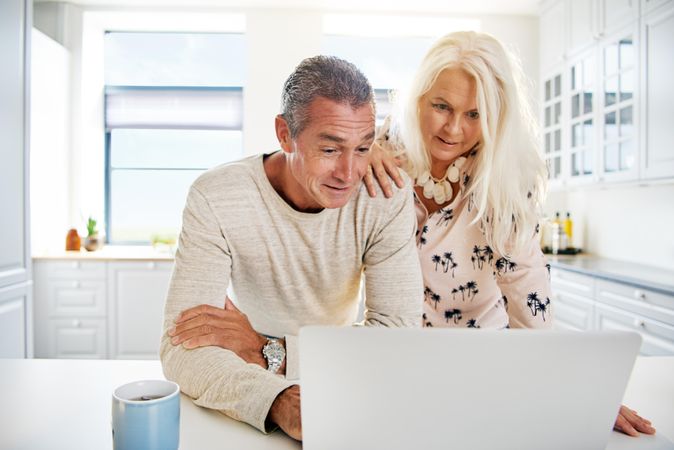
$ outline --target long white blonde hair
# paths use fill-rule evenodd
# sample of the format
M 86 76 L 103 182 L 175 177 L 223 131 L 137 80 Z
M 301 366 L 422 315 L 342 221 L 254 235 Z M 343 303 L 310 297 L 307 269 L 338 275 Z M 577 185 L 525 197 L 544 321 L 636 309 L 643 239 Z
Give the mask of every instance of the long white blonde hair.
M 430 89 L 440 73 L 445 69 L 456 68 L 462 69 L 476 81 L 477 103 L 482 133 L 468 189 L 464 193 L 465 197 L 472 194 L 477 213 L 473 223 L 481 222 L 488 244 L 505 257 L 517 252 L 531 239 L 538 223 L 540 209 L 545 193 L 547 174 L 544 163 L 537 149 L 538 143 L 537 125 L 531 110 L 524 86 L 525 79 L 519 63 L 498 40 L 488 34 L 475 32 L 455 32 L 440 38 L 426 54 L 408 91 L 402 93 L 401 110 L 394 117 L 391 134 L 405 149 L 408 173 L 414 179 L 432 165 L 420 131 L 420 99 Z

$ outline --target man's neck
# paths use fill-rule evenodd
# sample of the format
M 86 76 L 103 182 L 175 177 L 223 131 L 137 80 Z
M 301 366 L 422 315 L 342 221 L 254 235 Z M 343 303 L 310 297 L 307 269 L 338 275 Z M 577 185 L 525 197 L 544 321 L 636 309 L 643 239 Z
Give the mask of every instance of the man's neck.
M 291 173 L 284 151 L 278 151 L 270 155 L 263 157 L 263 166 L 267 177 L 273 188 L 284 201 L 290 206 L 297 211 L 307 213 L 318 213 L 325 208 L 303 208 L 299 206 L 293 200 L 288 193 L 290 192 L 289 185 L 296 182 Z

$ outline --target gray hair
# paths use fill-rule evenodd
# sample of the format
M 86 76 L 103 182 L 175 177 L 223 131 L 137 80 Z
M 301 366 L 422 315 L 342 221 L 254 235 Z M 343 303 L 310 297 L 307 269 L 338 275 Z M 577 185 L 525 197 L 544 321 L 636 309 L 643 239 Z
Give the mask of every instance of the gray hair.
M 286 121 L 292 138 L 297 137 L 306 127 L 309 121 L 308 108 L 311 102 L 319 96 L 340 103 L 345 103 L 355 109 L 370 103 L 374 111 L 375 106 L 373 90 L 368 80 L 364 75 L 354 64 L 336 57 L 320 55 L 305 59 L 300 63 L 286 81 L 283 88 L 282 99 L 282 115 Z

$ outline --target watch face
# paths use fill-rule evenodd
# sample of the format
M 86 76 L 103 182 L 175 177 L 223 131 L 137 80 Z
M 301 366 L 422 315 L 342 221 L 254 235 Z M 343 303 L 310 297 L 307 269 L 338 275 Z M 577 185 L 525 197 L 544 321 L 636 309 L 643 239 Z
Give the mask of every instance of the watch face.
M 273 339 L 269 339 L 268 343 L 264 346 L 262 351 L 263 355 L 267 361 L 269 371 L 276 373 L 282 364 L 285 357 L 285 350 L 278 340 Z

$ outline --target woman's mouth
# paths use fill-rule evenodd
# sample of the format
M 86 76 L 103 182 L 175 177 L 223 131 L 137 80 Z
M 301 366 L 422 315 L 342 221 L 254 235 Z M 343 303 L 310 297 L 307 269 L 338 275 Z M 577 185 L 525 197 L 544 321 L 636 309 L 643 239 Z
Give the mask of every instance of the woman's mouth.
M 448 145 L 452 146 L 458 144 L 458 142 L 457 142 L 446 140 L 442 138 L 438 137 L 439 140 L 445 144 Z

